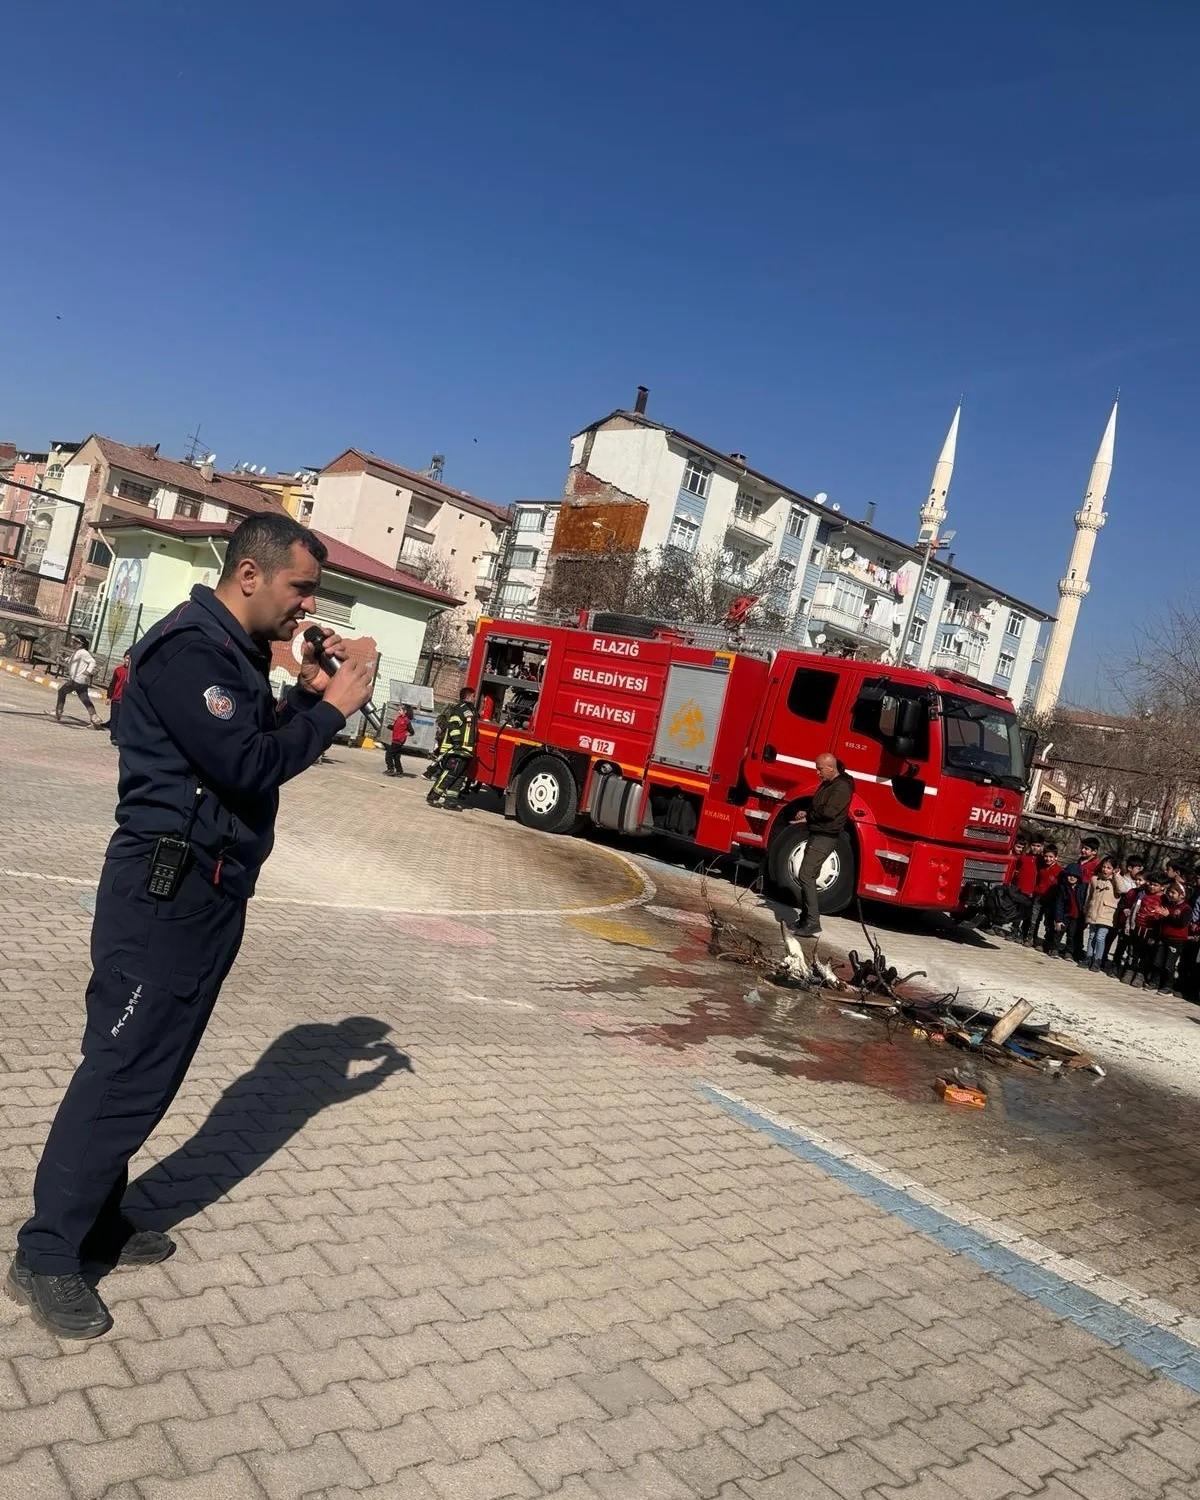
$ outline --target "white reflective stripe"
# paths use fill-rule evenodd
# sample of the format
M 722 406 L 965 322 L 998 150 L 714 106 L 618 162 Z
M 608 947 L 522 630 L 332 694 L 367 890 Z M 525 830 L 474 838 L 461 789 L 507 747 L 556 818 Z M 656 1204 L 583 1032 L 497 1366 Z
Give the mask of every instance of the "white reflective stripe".
M 783 800 L 785 796 L 783 792 L 773 789 L 762 787 L 757 787 L 753 789 L 755 795 L 761 798 L 765 798 L 771 800 Z
M 760 845 L 764 842 L 762 836 L 746 832 L 736 835 L 736 841 Z
M 863 886 L 864 891 L 887 896 L 894 896 L 898 894 L 898 888 L 894 887 L 875 884 L 867 884 Z
M 902 853 L 883 850 L 877 851 L 877 857 L 882 860 L 887 860 L 898 863 L 908 864 L 910 861 L 910 856 Z
M 747 810 L 746 815 L 748 819 L 763 820 L 768 819 L 771 815 L 769 812 L 761 810 Z
M 890 785 L 895 778 L 857 771 L 847 768 L 846 773 L 854 780 L 884 785 Z M 777 753 L 776 760 L 783 763 L 811 769 L 816 769 L 816 761 L 793 757 Z M 925 796 L 935 796 L 939 793 L 937 788 L 926 785 L 923 790 Z

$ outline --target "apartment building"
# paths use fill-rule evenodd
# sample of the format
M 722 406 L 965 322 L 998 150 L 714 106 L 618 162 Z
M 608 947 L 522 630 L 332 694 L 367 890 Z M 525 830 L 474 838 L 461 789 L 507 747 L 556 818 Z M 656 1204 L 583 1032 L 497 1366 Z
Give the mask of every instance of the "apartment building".
M 561 500 L 523 500 L 512 503 L 509 529 L 500 537 L 496 548 L 481 556 L 478 574 L 480 583 L 487 586 L 485 609 L 508 615 L 534 611 L 545 586 Z
M 497 553 L 509 519 L 507 510 L 434 479 L 358 449 L 348 449 L 318 472 L 308 513 L 300 517 L 319 530 L 391 567 L 424 578 L 438 559 L 441 584 L 461 602 L 465 620 L 476 619 L 492 588 L 480 571 L 483 560 Z
M 80 502 L 84 508 L 75 541 L 59 580 L 42 579 L 36 605 L 43 618 L 62 620 L 86 628 L 97 613 L 109 575 L 111 551 L 103 535 L 105 522 L 122 517 L 218 521 L 281 509 L 277 501 L 251 486 L 231 481 L 216 473 L 210 463 L 198 464 L 162 457 L 157 445 L 131 446 L 94 433 L 72 453 L 60 447 L 60 474 L 54 475 L 54 449 L 46 470 L 47 483 L 55 483 L 64 500 Z
M 571 556 L 570 541 L 600 527 L 627 550 L 673 547 L 684 553 L 715 550 L 723 557 L 729 582 L 766 579 L 773 606 L 790 617 L 797 641 L 815 648 L 896 661 L 907 634 L 904 661 L 925 668 L 955 668 L 1002 688 L 1018 703 L 1025 697 L 1047 613 L 999 587 L 966 574 L 949 559 L 932 558 L 921 580 L 924 549 L 886 534 L 875 526 L 873 504 L 862 519 L 849 518 L 823 494 L 809 496 L 752 468 L 741 452 L 727 452 L 647 417 L 645 389 L 640 388 L 633 410 L 614 412 L 574 435 L 553 556 Z

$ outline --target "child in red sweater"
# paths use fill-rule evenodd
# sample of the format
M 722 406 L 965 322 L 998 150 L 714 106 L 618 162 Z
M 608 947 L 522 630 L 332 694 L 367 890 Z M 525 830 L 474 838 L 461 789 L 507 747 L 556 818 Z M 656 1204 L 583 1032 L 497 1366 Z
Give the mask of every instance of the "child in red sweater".
M 1058 859 L 1057 846 L 1049 841 L 1045 846 L 1037 872 L 1034 889 L 1034 913 L 1031 942 L 1035 945 L 1044 939 L 1048 951 L 1053 939 L 1058 885 L 1062 867 Z

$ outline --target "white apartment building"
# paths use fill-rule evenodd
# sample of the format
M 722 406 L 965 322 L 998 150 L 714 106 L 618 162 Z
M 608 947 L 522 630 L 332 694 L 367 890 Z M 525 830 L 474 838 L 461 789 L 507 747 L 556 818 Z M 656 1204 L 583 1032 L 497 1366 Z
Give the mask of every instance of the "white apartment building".
M 462 601 L 465 620 L 475 619 L 491 590 L 481 571 L 482 560 L 497 552 L 509 518 L 507 510 L 429 477 L 356 449 L 348 449 L 320 471 L 313 488 L 311 509 L 303 517 L 312 527 L 392 567 L 424 578 L 435 558 L 444 565 L 447 589 Z
M 915 598 L 923 550 L 879 531 L 873 524 L 874 505 L 864 520 L 850 519 L 821 495 L 809 497 L 750 467 L 742 453 L 727 453 L 645 416 L 645 393 L 641 389 L 633 411 L 616 411 L 573 436 L 563 505 L 596 507 L 614 531 L 635 536 L 640 549 L 672 546 L 689 553 L 716 548 L 726 557 L 731 582 L 769 565 L 773 581 L 773 605 L 792 616 L 798 640 L 815 648 L 897 660 L 909 615 L 913 614 L 905 662 L 925 668 L 954 668 L 1003 689 L 1018 704 L 1024 699 L 1047 613 L 957 569 L 950 560 L 931 560 L 919 597 Z
M 478 578 L 488 590 L 483 608 L 498 614 L 532 613 L 536 608 L 546 581 L 548 562 L 553 542 L 558 514 L 562 504 L 560 500 L 525 500 L 514 502 L 510 509 L 510 529 L 500 538 L 496 548 L 480 558 Z

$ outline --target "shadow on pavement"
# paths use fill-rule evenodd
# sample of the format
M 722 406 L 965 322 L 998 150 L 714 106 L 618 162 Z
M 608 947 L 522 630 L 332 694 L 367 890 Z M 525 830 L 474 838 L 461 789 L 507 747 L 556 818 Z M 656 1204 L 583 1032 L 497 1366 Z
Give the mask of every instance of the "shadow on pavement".
M 386 1039 L 391 1027 L 378 1018 L 353 1016 L 336 1023 L 307 1023 L 291 1028 L 270 1044 L 253 1067 L 230 1084 L 194 1136 L 131 1183 L 127 1203 L 148 1227 L 167 1229 L 218 1201 L 286 1145 L 324 1108 L 370 1092 L 398 1072 L 414 1072 L 410 1057 Z M 355 1062 L 375 1063 L 375 1067 L 353 1074 L 350 1070 Z

